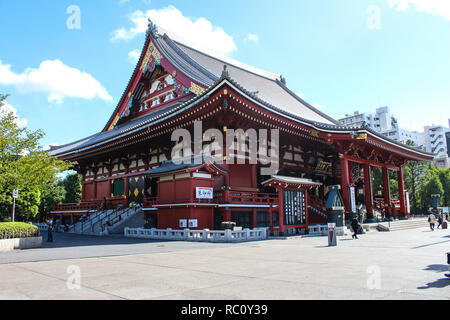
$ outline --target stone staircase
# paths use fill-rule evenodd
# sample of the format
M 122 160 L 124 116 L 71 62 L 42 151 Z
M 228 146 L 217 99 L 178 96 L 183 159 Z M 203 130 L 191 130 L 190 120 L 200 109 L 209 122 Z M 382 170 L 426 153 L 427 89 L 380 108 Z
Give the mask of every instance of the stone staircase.
M 118 225 L 122 225 L 126 226 L 126 221 L 132 217 L 142 210 L 137 210 L 130 208 L 123 208 L 121 209 L 117 209 L 101 211 L 97 211 L 89 216 L 87 221 L 82 222 L 78 222 L 70 227 L 69 232 L 80 234 L 93 235 L 99 235 L 99 236 L 108 234 L 108 229 L 114 229 Z
M 394 231 L 405 230 L 429 227 L 429 222 L 428 224 L 427 218 L 411 218 L 413 219 L 405 220 L 399 220 L 388 222 L 384 222 L 378 223 L 377 227 L 378 231 Z

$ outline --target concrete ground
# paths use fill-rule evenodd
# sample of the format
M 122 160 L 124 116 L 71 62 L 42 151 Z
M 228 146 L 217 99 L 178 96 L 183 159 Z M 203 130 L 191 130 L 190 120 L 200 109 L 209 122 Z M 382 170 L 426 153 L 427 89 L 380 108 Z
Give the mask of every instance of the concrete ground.
M 448 272 L 446 252 L 450 251 L 450 229 L 432 231 L 426 228 L 411 230 L 382 233 L 372 232 L 359 236 L 359 240 L 353 240 L 350 234 L 338 238 L 338 247 L 327 247 L 327 237 L 303 238 L 299 237 L 275 238 L 265 241 L 236 244 L 225 244 L 149 241 L 119 237 L 100 237 L 65 234 L 54 234 L 54 243 L 45 243 L 43 248 L 0 253 L 0 299 L 146 299 L 217 300 L 226 299 L 263 300 L 268 299 L 281 300 L 336 299 L 345 300 L 388 299 L 450 299 L 450 280 L 443 275 Z

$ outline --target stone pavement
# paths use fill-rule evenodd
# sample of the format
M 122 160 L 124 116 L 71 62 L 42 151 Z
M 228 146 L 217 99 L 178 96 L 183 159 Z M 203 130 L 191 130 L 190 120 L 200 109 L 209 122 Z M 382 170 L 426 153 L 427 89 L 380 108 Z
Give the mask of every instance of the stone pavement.
M 450 299 L 450 280 L 443 275 L 447 273 L 446 252 L 450 251 L 450 230 L 437 230 L 433 232 L 426 228 L 420 229 L 382 233 L 372 232 L 359 236 L 359 240 L 351 240 L 351 234 L 338 238 L 338 247 L 327 247 L 327 237 L 309 238 L 294 237 L 272 239 L 265 241 L 236 244 L 223 244 L 149 241 L 119 237 L 98 237 L 63 234 L 55 234 L 55 243 L 45 243 L 45 248 L 0 253 L 0 299 L 179 299 L 183 300 L 224 299 L 289 300 L 330 299 L 360 300 L 373 299 Z M 79 272 L 80 288 L 73 288 L 76 283 L 74 271 Z

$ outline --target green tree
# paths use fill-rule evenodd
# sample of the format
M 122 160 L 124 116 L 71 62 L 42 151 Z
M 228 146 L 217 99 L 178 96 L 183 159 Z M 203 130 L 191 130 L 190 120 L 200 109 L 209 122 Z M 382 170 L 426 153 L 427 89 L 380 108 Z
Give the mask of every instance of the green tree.
M 11 216 L 12 198 L 12 193 L 14 189 L 19 189 L 19 197 L 16 201 L 17 212 L 17 216 L 27 220 L 36 216 L 40 203 L 40 197 L 41 191 L 56 181 L 58 173 L 71 167 L 74 163 L 62 161 L 52 157 L 41 147 L 40 140 L 45 136 L 42 130 L 31 131 L 24 127 L 19 127 L 16 116 L 4 107 L 4 101 L 8 96 L 0 94 L 0 202 L 0 218 L 4 219 Z
M 440 181 L 443 187 L 443 192 L 444 190 L 443 196 L 440 200 L 441 204 L 441 206 L 450 206 L 450 169 L 439 169 L 438 173 Z
M 53 210 L 54 205 L 64 203 L 65 199 L 66 193 L 64 186 L 62 185 L 62 181 L 58 181 L 58 182 L 51 184 L 46 188 L 42 192 L 41 196 L 41 200 L 39 210 L 39 215 L 38 220 L 43 221 L 48 218 L 48 214 Z
M 79 203 L 81 200 L 81 196 L 82 184 L 81 186 L 82 178 L 78 173 L 72 173 L 74 174 L 67 175 L 64 180 L 63 183 L 66 194 L 65 197 L 65 203 Z
M 411 212 L 416 214 L 419 210 L 419 188 L 425 175 L 427 168 L 427 164 L 424 162 L 413 161 L 409 161 L 403 168 L 404 177 L 405 189 L 409 191 L 411 207 Z M 414 147 L 414 142 L 408 140 L 406 144 Z
M 419 189 L 419 195 L 420 205 L 424 211 L 425 211 L 432 206 L 432 200 L 431 195 L 435 194 L 439 194 L 442 200 L 444 191 L 442 184 L 439 178 L 438 170 L 435 169 L 430 166 L 427 172 Z

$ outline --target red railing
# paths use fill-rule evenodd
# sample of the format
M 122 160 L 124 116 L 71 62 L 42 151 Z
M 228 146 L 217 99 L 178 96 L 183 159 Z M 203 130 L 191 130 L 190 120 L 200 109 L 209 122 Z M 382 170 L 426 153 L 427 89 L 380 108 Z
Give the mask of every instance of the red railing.
M 278 194 L 251 192 L 243 191 L 245 192 L 226 190 L 223 191 L 221 196 L 218 194 L 217 200 L 221 200 L 221 203 L 240 204 L 278 204 Z
M 148 208 L 156 205 L 171 204 L 188 203 L 211 204 L 223 204 L 227 203 L 232 204 L 257 204 L 261 205 L 266 204 L 278 204 L 278 194 L 272 194 L 252 192 L 244 192 L 224 190 L 226 191 L 222 191 L 214 192 L 213 199 L 197 199 L 194 194 L 191 199 L 184 199 L 168 201 L 162 201 L 157 198 L 146 198 L 144 201 L 144 207 Z
M 309 195 L 308 201 L 308 205 L 309 205 L 324 213 L 326 213 L 326 202 L 318 197 L 313 195 Z
M 53 210 L 56 211 L 84 211 L 93 210 L 95 211 L 100 209 L 101 207 L 101 201 L 92 201 L 90 202 L 72 203 L 62 204 L 58 204 L 54 206 Z

